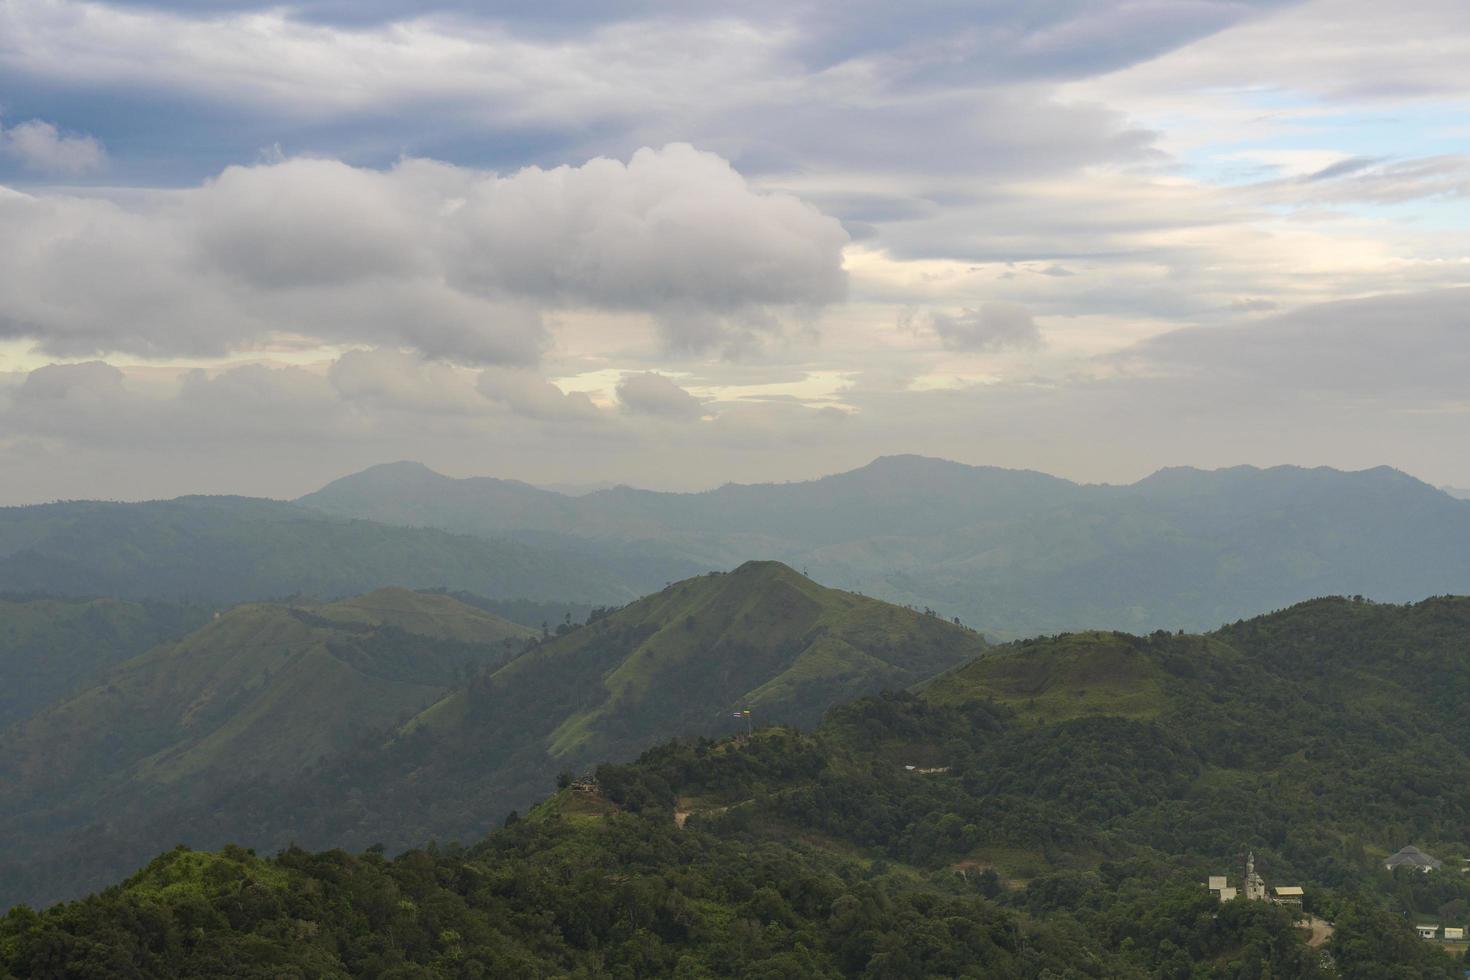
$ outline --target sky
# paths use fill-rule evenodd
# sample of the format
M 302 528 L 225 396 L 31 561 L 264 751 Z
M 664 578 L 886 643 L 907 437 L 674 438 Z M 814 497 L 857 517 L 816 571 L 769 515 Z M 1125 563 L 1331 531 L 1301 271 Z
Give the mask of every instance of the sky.
M 1130 482 L 1166 465 L 1392 465 L 1435 484 L 1470 485 L 1470 3 L 1450 0 L 974 0 L 960 2 L 524 2 L 0 0 L 0 504 L 226 493 L 292 497 L 371 464 L 412 458 L 450 475 L 691 490 L 732 482 L 809 479 L 900 452 L 1048 472 L 1086 482 Z

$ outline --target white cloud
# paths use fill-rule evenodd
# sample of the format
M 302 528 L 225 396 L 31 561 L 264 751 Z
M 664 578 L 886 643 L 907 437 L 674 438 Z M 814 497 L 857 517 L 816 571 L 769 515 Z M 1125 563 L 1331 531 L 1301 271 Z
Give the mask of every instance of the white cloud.
M 477 390 L 475 372 L 445 363 L 427 360 L 413 353 L 395 350 L 378 349 L 348 351 L 332 363 L 327 375 L 332 386 L 344 400 L 383 410 L 394 410 L 424 415 L 482 415 L 487 408 L 484 396 Z
M 316 158 L 230 169 L 200 188 L 154 195 L 127 206 L 95 198 L 9 194 L 0 198 L 0 215 L 8 234 L 0 244 L 0 334 L 34 337 L 45 350 L 68 354 L 119 351 L 155 356 L 223 353 L 282 329 L 329 342 L 410 345 L 428 355 L 484 363 L 532 363 L 547 342 L 540 311 L 583 308 L 640 311 L 658 318 L 671 346 L 699 350 L 748 335 L 751 320 L 778 324 L 791 315 L 801 319 L 844 294 L 843 233 L 839 223 L 789 195 L 757 192 L 723 160 L 684 145 L 638 151 L 627 163 L 599 158 L 578 167 L 531 168 L 504 176 L 413 159 L 381 172 Z
M 481 372 L 477 383 L 478 389 L 486 398 L 504 405 L 518 415 L 532 419 L 555 422 L 595 422 L 603 415 L 585 392 L 564 392 L 559 387 L 532 371 L 502 368 L 487 368 Z
M 106 167 L 107 154 L 99 140 L 87 135 L 62 133 L 53 123 L 33 119 L 7 128 L 0 125 L 0 154 L 17 160 L 27 169 L 49 175 L 76 177 L 101 171 Z

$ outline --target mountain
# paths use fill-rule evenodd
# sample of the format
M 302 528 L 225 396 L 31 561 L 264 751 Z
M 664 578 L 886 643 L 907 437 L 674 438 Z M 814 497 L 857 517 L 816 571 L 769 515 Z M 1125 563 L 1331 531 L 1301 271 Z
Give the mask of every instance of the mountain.
M 0 590 L 71 596 L 104 595 L 127 599 L 186 599 L 226 603 L 302 594 L 328 599 L 388 585 L 458 589 L 489 597 L 622 603 L 638 593 L 624 573 L 584 557 L 567 557 L 520 543 L 325 517 L 282 502 L 234 497 L 186 497 L 134 504 L 78 502 L 0 509 Z
M 85 685 L 109 668 L 160 643 L 179 638 L 208 620 L 208 607 L 158 602 L 131 603 L 110 599 L 76 600 L 14 597 L 0 599 L 0 730 Z
M 628 755 L 673 732 L 694 734 L 730 730 L 733 710 L 748 708 L 759 718 L 811 727 L 832 704 L 865 693 L 912 684 L 970 657 L 986 646 L 979 635 L 928 615 L 824 587 L 778 562 L 750 562 L 726 574 L 715 573 L 678 583 L 529 652 L 496 671 L 481 687 L 459 692 L 425 712 L 414 724 L 470 742 L 479 734 L 460 731 L 473 716 L 491 719 L 498 728 L 535 733 L 550 756 L 573 765 Z
M 156 647 L 107 673 L 93 685 L 0 733 L 0 827 L 12 841 L 33 834 L 50 840 L 101 819 L 103 823 L 136 819 L 247 778 L 286 778 L 353 747 L 364 735 L 400 725 L 477 669 L 502 662 L 519 651 L 533 631 L 447 597 L 387 588 L 362 597 L 313 608 L 251 603 L 229 610 L 180 640 Z
M 1470 590 L 1470 506 L 1404 474 L 1384 467 L 1358 472 L 1292 467 L 1164 470 L 1129 486 L 1080 485 L 1034 472 L 972 466 L 914 456 L 895 456 L 850 472 L 802 483 L 728 486 L 703 493 L 659 493 L 622 487 L 569 497 L 503 479 L 450 479 L 411 462 L 385 465 L 331 483 L 297 502 L 317 512 L 482 535 L 499 535 L 570 550 L 599 547 L 608 555 L 632 551 L 652 562 L 685 562 L 705 568 L 727 568 L 754 558 L 774 557 L 835 585 L 899 603 L 933 607 L 1006 637 L 1076 628 L 1203 629 L 1324 594 L 1361 594 L 1390 602 Z
M 1442 597 L 1402 607 L 1344 598 L 1315 600 L 1202 635 L 1084 631 L 990 647 L 923 684 L 837 705 L 807 734 L 776 724 L 717 740 L 682 739 L 652 748 L 630 765 L 605 765 L 470 847 L 438 845 L 392 858 L 290 849 L 271 859 L 230 847 L 215 855 L 176 849 L 101 896 L 38 913 L 21 908 L 0 921 L 0 974 L 65 969 L 68 975 L 408 975 L 882 977 L 1328 978 L 1425 980 L 1463 975 L 1461 955 L 1415 937 L 1413 922 L 1463 925 L 1470 909 L 1470 879 L 1453 871 L 1385 870 L 1384 857 L 1413 842 L 1453 867 L 1470 856 L 1470 664 L 1470 598 Z M 1247 853 L 1268 884 L 1304 888 L 1301 928 L 1289 907 L 1242 900 L 1222 904 L 1203 882 L 1211 874 L 1239 883 Z
M 518 644 L 527 631 L 446 597 L 389 590 L 311 610 L 260 604 L 238 607 L 179 643 L 149 652 L 85 692 L 1 736 L 1 828 L 18 841 L 76 831 L 72 847 L 101 857 L 69 857 L 96 877 L 119 863 L 96 839 L 146 841 L 150 850 L 181 840 L 210 844 L 235 839 L 270 848 L 290 842 L 407 846 L 427 839 L 476 836 L 511 809 L 528 806 L 550 788 L 557 771 L 629 756 L 671 735 L 723 733 L 745 725 L 731 714 L 749 706 L 755 721 L 815 725 L 826 709 L 844 698 L 914 684 L 985 649 L 979 634 L 929 615 L 823 587 L 777 562 L 753 564 L 683 582 L 535 644 L 500 667 L 503 637 Z M 0 899 L 65 894 L 49 883 L 30 891 L 0 889 Z M 108 813 L 107 827 L 88 829 L 81 825 L 90 809 Z M 474 655 L 478 672 L 467 684 L 463 664 Z
M 1447 494 L 1457 499 L 1470 500 L 1470 489 L 1447 486 L 1439 488 Z

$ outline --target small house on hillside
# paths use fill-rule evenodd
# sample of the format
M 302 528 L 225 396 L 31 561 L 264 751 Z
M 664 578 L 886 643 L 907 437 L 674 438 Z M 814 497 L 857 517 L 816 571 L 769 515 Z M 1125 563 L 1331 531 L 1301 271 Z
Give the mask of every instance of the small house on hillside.
M 1276 886 L 1272 889 L 1273 893 L 1272 901 L 1278 904 L 1301 906 L 1305 894 L 1303 888 L 1299 886 Z
M 1433 940 L 1437 938 L 1438 930 L 1438 926 L 1434 924 L 1420 924 L 1415 927 L 1420 937 L 1426 940 Z
M 1398 867 L 1412 867 L 1424 872 L 1440 869 L 1444 863 L 1411 845 L 1405 847 L 1387 859 L 1384 866 L 1391 871 Z

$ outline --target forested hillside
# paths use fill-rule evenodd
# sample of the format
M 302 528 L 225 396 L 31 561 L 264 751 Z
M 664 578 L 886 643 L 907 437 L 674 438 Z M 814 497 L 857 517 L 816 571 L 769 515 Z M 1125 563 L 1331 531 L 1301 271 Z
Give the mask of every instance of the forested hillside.
M 389 589 L 317 608 L 253 603 L 231 609 L 177 642 L 163 644 L 112 669 L 78 692 L 0 732 L 0 832 L 11 845 L 0 859 L 0 896 L 54 896 L 92 885 L 118 865 L 158 849 L 160 841 L 139 830 L 158 814 L 246 779 L 287 779 L 356 746 L 364 736 L 402 723 L 481 669 L 497 666 L 520 652 L 532 631 L 446 597 Z
M 1441 598 L 1405 607 L 1341 599 L 1319 600 L 1204 635 L 1087 633 L 1055 636 L 989 649 L 913 692 L 894 692 L 837 706 L 811 734 L 771 725 L 748 737 L 679 740 L 648 751 L 636 764 L 599 766 L 594 784 L 569 786 L 471 848 L 440 846 L 389 860 L 379 853 L 169 853 L 117 890 L 42 914 L 13 911 L 0 928 L 0 962 L 18 977 L 55 963 L 83 976 L 135 968 L 150 975 L 232 975 L 493 976 L 1269 977 L 1450 978 L 1463 972 L 1451 956 L 1412 934 L 1412 921 L 1460 923 L 1470 914 L 1470 883 L 1454 867 L 1470 853 L 1470 766 L 1460 709 L 1469 681 L 1470 599 Z M 1248 849 L 1269 883 L 1303 885 L 1307 913 L 1333 924 L 1310 945 L 1285 908 L 1241 901 L 1222 906 L 1201 884 L 1210 873 L 1238 877 Z M 1445 872 L 1384 871 L 1383 857 L 1412 842 L 1445 860 Z
M 476 837 L 508 810 L 531 804 L 551 788 L 557 771 L 631 756 L 673 735 L 722 733 L 737 727 L 731 713 L 749 706 L 758 720 L 815 725 L 828 707 L 846 698 L 918 682 L 985 649 L 979 634 L 925 614 L 825 588 L 777 563 L 753 563 L 740 569 L 681 582 L 617 611 L 602 609 L 592 623 L 523 645 L 532 632 L 447 596 L 388 590 L 318 608 L 255 604 L 238 607 L 190 637 L 132 661 L 92 689 L 1 735 L 0 830 L 69 855 L 45 868 L 13 868 L 0 884 L 0 900 L 48 899 L 133 866 L 142 855 L 181 840 L 203 845 L 237 841 L 273 848 L 289 843 L 409 846 L 434 837 Z
M 0 730 L 84 686 L 110 668 L 160 643 L 176 639 L 208 621 L 210 607 L 154 601 L 133 603 L 109 599 L 60 599 L 18 596 L 0 599 Z
M 700 568 L 728 568 L 753 558 L 774 558 L 807 570 L 819 580 L 902 604 L 930 606 L 1006 638 L 1076 628 L 1200 630 L 1320 595 L 1360 594 L 1384 601 L 1409 601 L 1447 592 L 1470 592 L 1470 504 L 1387 467 L 1356 472 L 1298 468 L 1166 469 L 1129 486 L 1080 485 L 1038 473 L 902 456 L 881 458 L 860 469 L 804 483 L 726 486 L 703 493 L 660 493 L 619 487 L 572 498 L 504 479 L 450 479 L 411 462 L 380 466 L 339 480 L 297 502 L 317 512 L 524 540 L 599 555 L 643 555 L 653 566 L 682 560 Z
M 571 556 L 521 543 L 324 517 L 285 503 L 237 497 L 186 497 L 174 500 L 131 504 L 76 502 L 0 509 L 0 591 L 68 596 L 108 596 L 129 599 L 182 599 L 226 603 L 303 595 L 326 600 L 386 586 L 457 589 L 492 598 L 622 603 L 667 581 L 656 571 L 643 579 L 584 555 Z

